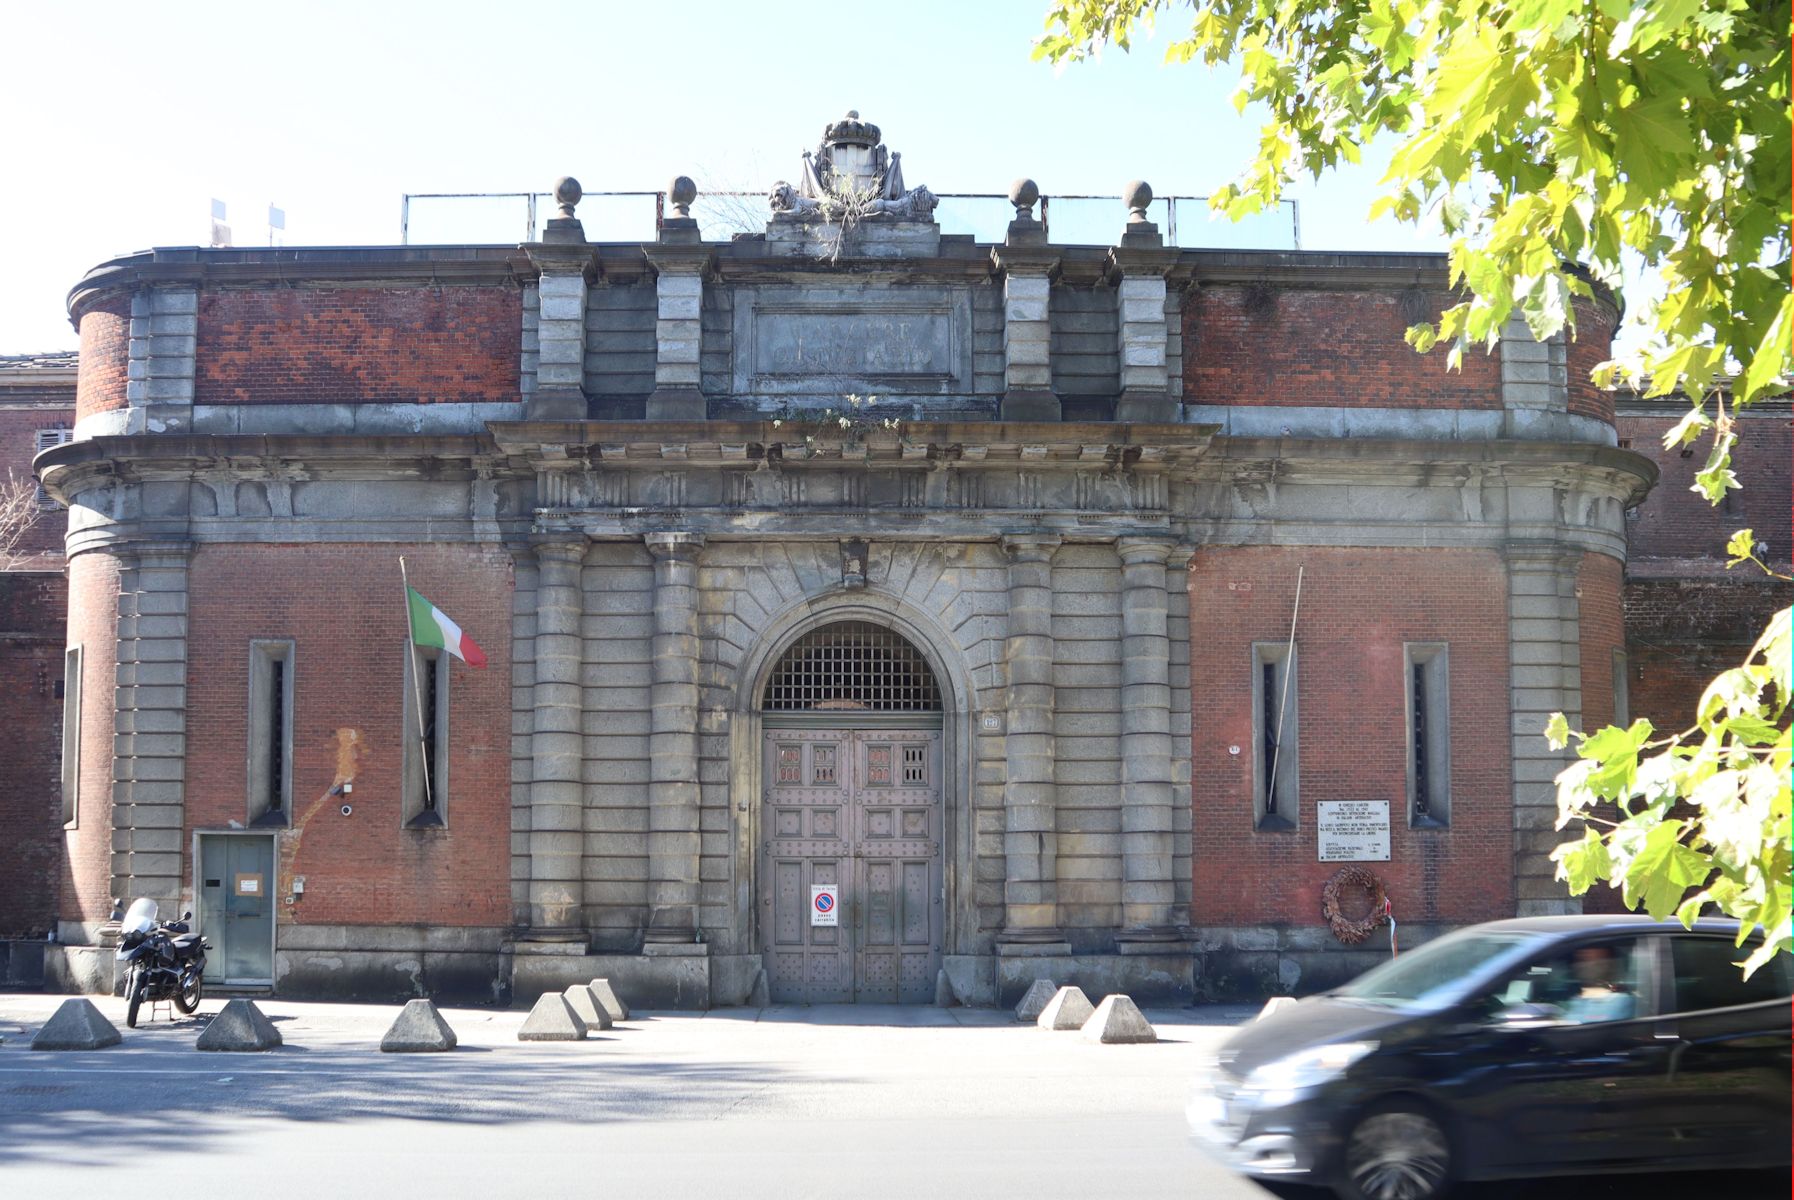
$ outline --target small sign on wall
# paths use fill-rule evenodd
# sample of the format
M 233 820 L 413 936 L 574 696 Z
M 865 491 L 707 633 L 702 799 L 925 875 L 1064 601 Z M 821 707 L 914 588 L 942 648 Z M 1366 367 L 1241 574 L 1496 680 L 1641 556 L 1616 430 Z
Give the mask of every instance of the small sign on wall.
M 1322 862 L 1365 862 L 1390 860 L 1390 802 L 1386 800 L 1356 800 L 1352 801 L 1318 801 L 1317 807 L 1318 860 Z
M 812 886 L 811 915 L 810 925 L 817 927 L 834 927 L 839 925 L 839 886 L 834 884 Z
M 239 896 L 259 896 L 263 894 L 262 875 L 258 873 L 243 873 L 235 875 L 234 886 L 235 894 Z

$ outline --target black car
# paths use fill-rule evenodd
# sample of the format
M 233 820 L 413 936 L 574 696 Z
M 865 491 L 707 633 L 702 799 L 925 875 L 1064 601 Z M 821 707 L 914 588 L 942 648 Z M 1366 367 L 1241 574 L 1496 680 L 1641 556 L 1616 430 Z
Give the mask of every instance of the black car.
M 1790 1159 L 1791 1004 L 1794 970 L 1784 953 L 1744 980 L 1738 966 L 1756 938 L 1736 948 L 1737 923 L 1702 919 L 1691 929 L 1638 916 L 1568 916 L 1505 920 L 1462 929 L 1403 954 L 1342 987 L 1282 1007 L 1230 1035 L 1196 1086 L 1188 1113 L 1196 1142 L 1247 1175 L 1331 1185 L 1342 1197 L 1417 1200 L 1440 1195 L 1455 1181 L 1617 1172 L 1786 1166 Z

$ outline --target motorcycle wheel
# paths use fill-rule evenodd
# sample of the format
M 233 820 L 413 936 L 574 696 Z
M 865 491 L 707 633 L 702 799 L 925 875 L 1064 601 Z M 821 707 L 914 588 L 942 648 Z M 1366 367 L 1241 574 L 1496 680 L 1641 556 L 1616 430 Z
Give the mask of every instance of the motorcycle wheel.
M 196 1011 L 201 1001 L 202 977 L 195 973 L 190 979 L 183 980 L 180 989 L 174 998 L 174 1005 L 181 1013 L 190 1015 Z
M 132 1028 L 136 1028 L 140 1008 L 147 985 L 147 980 L 141 970 L 133 969 L 127 984 L 128 1005 L 127 1010 L 127 1025 Z

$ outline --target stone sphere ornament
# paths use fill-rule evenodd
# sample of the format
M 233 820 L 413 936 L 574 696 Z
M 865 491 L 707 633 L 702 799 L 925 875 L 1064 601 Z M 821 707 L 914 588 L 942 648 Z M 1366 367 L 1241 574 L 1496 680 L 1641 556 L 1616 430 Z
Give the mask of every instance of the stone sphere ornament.
M 690 206 L 696 198 L 697 190 L 695 182 L 689 176 L 679 175 L 672 179 L 668 186 L 668 195 L 673 207 L 675 218 L 690 218 Z
M 1015 207 L 1017 219 L 1029 219 L 1032 215 L 1031 210 L 1039 199 L 1039 189 L 1034 180 L 1027 178 L 1021 178 L 1012 182 L 1007 196 Z
M 575 177 L 565 176 L 557 180 L 554 190 L 560 216 L 569 219 L 574 218 L 574 207 L 582 200 L 583 193 L 580 183 Z
M 1122 197 L 1130 212 L 1129 221 L 1134 224 L 1148 221 L 1147 210 L 1153 198 L 1152 188 L 1145 181 L 1136 180 L 1129 183 L 1124 189 Z

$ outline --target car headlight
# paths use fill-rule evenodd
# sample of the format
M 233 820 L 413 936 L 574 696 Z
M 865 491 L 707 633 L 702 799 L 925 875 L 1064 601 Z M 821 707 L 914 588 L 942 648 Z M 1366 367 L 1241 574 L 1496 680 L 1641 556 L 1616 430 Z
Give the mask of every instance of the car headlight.
M 1358 1041 L 1330 1044 L 1309 1048 L 1259 1066 L 1248 1074 L 1243 1085 L 1244 1090 L 1258 1093 L 1260 1103 L 1267 1107 L 1275 1107 L 1291 1102 L 1296 1094 L 1336 1078 L 1353 1064 L 1377 1048 L 1376 1041 Z

